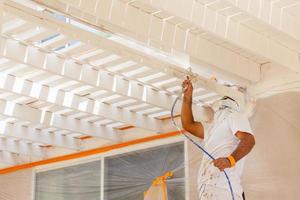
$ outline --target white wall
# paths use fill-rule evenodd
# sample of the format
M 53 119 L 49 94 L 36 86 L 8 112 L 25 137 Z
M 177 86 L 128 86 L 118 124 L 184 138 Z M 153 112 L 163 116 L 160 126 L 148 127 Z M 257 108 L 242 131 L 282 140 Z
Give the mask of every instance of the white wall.
M 247 200 L 290 200 L 299 199 L 300 177 L 300 158 L 299 154 L 300 150 L 300 93 L 285 93 L 265 99 L 259 101 L 256 108 L 256 113 L 252 120 L 252 125 L 256 135 L 256 145 L 253 151 L 248 158 L 245 170 L 243 183 L 245 188 Z
M 32 168 L 28 170 L 23 170 L 13 173 L 6 174 L 2 175 L 0 175 L 0 200 L 32 200 L 33 182 L 32 180 L 33 174 Z
M 189 194 L 190 200 L 196 200 L 198 196 L 197 183 L 198 176 L 198 172 L 201 162 L 203 154 L 202 153 L 195 145 L 190 142 L 188 142 L 188 159 L 189 159 L 188 163 L 189 179 L 187 184 L 189 184 Z M 195 137 L 192 138 L 196 141 L 201 141 Z

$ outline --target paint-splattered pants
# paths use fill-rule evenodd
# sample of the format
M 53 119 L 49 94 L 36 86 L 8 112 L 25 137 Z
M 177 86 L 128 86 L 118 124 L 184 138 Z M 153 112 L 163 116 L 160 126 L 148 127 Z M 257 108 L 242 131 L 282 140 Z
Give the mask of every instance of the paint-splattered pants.
M 199 200 L 232 200 L 232 197 L 231 192 L 225 189 L 221 188 L 206 184 L 202 184 L 200 188 L 199 189 Z M 235 193 L 234 200 L 243 200 L 242 196 L 236 195 Z

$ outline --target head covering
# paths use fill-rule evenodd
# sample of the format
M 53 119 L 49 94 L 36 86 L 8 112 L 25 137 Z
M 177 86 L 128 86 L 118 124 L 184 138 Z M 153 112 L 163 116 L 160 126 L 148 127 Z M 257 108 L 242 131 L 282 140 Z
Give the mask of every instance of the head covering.
M 229 97 L 225 96 L 221 99 L 216 101 L 212 104 L 212 109 L 213 107 L 214 112 L 218 112 L 219 111 L 227 109 L 226 110 L 234 111 L 238 112 L 239 110 L 239 106 L 237 102 L 233 99 Z

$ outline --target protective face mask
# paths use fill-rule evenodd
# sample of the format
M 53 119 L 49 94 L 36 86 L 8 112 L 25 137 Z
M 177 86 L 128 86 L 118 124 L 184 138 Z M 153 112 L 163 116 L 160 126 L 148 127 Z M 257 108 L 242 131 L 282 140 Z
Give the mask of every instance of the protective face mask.
M 221 102 L 222 104 L 221 100 L 217 100 L 213 102 L 212 106 L 211 106 L 214 112 L 217 112 L 221 106 L 222 105 Z
M 216 101 L 212 104 L 212 108 L 214 111 L 215 112 L 222 110 L 227 109 L 235 111 L 238 111 L 239 109 L 239 107 L 237 103 L 236 102 L 229 99 L 221 99 Z

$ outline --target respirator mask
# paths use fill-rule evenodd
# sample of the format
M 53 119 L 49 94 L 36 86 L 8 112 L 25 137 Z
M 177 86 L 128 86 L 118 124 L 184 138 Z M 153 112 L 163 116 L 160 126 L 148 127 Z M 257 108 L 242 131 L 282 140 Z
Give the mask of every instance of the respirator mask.
M 234 112 L 234 111 L 237 112 L 239 111 L 239 106 L 237 102 L 229 97 L 226 96 L 221 99 L 216 101 L 212 104 L 212 109 L 213 109 L 215 113 L 219 111 L 226 110 Z

